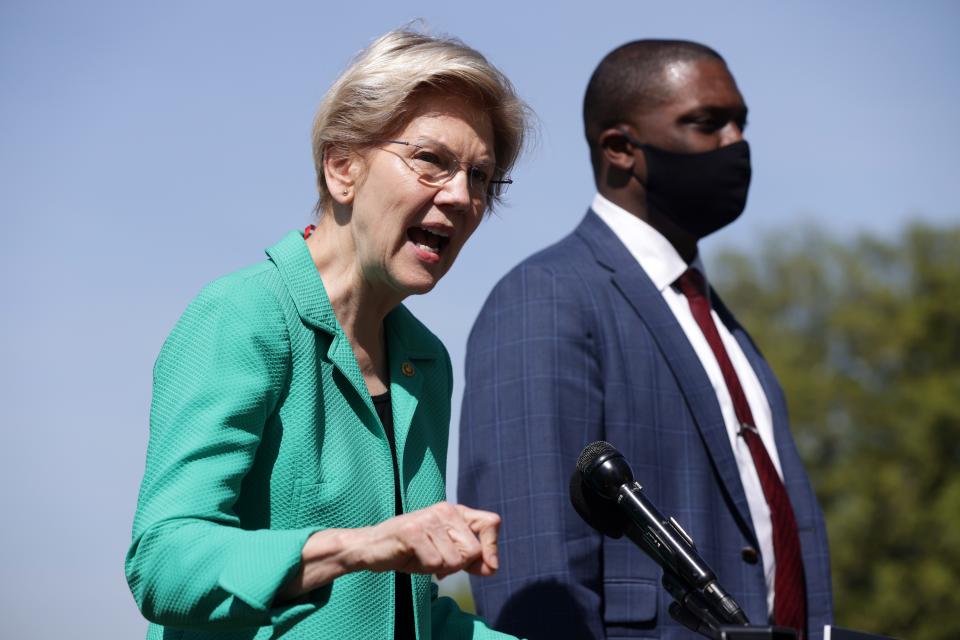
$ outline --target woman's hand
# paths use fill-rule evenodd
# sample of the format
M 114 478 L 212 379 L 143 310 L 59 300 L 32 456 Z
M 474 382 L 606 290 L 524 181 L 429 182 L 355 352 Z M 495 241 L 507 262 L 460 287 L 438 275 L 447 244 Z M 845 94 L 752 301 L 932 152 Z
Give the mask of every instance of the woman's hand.
M 433 574 L 441 578 L 460 570 L 477 575 L 490 576 L 498 569 L 497 542 L 500 517 L 494 513 L 442 502 L 420 510 L 391 518 L 375 526 L 356 529 L 331 529 L 314 533 L 303 547 L 301 570 L 278 592 L 277 601 L 290 600 L 330 582 L 344 574 L 362 570 Z
M 460 570 L 479 575 L 491 575 L 498 569 L 497 540 L 500 519 L 497 514 L 442 502 L 418 511 L 392 518 L 370 528 L 355 530 L 360 542 L 359 568 L 377 571 L 399 571 L 407 573 L 436 574 L 439 579 Z

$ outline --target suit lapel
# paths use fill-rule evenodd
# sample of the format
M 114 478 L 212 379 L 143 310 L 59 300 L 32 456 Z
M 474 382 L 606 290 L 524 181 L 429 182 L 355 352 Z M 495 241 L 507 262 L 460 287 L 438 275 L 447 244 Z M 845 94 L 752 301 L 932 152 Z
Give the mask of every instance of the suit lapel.
M 784 430 L 789 431 L 786 408 L 782 400 L 782 392 L 770 367 L 746 332 L 725 305 L 715 290 L 711 289 L 711 295 L 712 305 L 723 323 L 735 338 L 756 375 L 771 408 L 773 426 L 778 452 L 784 450 L 781 434 Z
M 771 409 L 775 444 L 786 487 L 794 509 L 798 524 L 801 528 L 814 526 L 811 522 L 815 517 L 810 508 L 809 496 L 812 491 L 800 457 L 790 431 L 786 399 L 773 371 L 749 336 L 727 308 L 717 294 L 713 291 L 714 306 L 721 319 L 734 336 L 757 376 Z
M 639 264 L 613 232 L 596 214 L 590 211 L 576 232 L 590 245 L 596 260 L 611 272 L 612 285 L 620 292 L 647 327 L 673 374 L 685 399 L 708 452 L 713 461 L 725 489 L 735 506 L 745 528 L 755 537 L 745 495 L 714 389 L 693 348 L 663 297 Z

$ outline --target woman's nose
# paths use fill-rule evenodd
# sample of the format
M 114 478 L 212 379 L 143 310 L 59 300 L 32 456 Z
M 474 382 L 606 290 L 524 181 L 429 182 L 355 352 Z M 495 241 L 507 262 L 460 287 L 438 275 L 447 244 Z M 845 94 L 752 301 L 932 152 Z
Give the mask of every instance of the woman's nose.
M 472 202 L 469 180 L 467 171 L 461 169 L 455 173 L 451 179 L 445 183 L 438 193 L 435 199 L 437 203 L 464 209 L 468 208 Z

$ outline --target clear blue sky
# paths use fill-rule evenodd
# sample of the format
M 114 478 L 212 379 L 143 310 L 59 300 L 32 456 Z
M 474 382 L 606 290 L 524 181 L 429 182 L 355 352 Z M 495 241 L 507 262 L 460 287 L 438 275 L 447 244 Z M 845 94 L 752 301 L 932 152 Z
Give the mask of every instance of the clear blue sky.
M 409 301 L 412 308 L 446 342 L 460 375 L 467 332 L 488 290 L 512 264 L 569 231 L 586 210 L 593 190 L 579 116 L 582 93 L 594 65 L 614 46 L 639 37 L 682 37 L 706 42 L 724 54 L 748 102 L 755 177 L 746 214 L 706 247 L 729 243 L 748 248 L 761 231 L 808 220 L 844 238 L 863 231 L 892 236 L 911 218 L 951 224 L 960 221 L 957 148 L 960 141 L 960 4 L 953 2 L 626 2 L 526 5 L 520 2 L 420 3 L 67 2 L 4 0 L 0 6 L 0 192 L 3 328 L 0 338 L 0 388 L 4 410 L 0 448 L 0 638 L 136 638 L 146 629 L 123 582 L 122 565 L 144 459 L 152 361 L 180 312 L 205 282 L 263 257 L 262 251 L 289 229 L 307 224 L 315 195 L 309 136 L 312 113 L 324 91 L 353 54 L 382 32 L 422 16 L 431 29 L 459 36 L 504 69 L 540 117 L 540 142 L 519 166 L 509 205 L 481 226 L 446 279 L 430 295 Z

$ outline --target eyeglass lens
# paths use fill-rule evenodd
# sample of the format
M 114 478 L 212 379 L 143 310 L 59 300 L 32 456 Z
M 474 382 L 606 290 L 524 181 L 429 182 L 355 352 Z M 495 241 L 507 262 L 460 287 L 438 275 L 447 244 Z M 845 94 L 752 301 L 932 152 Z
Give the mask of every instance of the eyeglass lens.
M 454 177 L 461 167 L 465 169 L 468 180 L 468 186 L 473 192 L 495 197 L 502 195 L 511 181 L 504 178 L 493 179 L 496 175 L 496 168 L 488 165 L 470 165 L 460 160 L 441 144 L 426 141 L 415 143 L 403 141 L 387 141 L 396 144 L 402 144 L 408 147 L 412 153 L 408 158 L 408 164 L 424 181 L 433 186 L 441 186 Z

